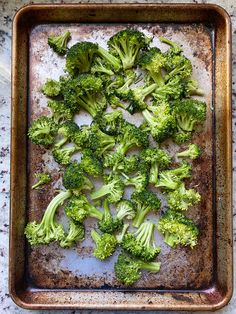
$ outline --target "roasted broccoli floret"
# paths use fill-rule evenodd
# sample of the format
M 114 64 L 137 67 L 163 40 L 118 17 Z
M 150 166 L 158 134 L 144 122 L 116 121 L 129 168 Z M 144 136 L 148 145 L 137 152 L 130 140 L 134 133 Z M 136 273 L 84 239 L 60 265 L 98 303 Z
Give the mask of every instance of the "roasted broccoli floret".
M 150 165 L 149 183 L 153 184 L 157 184 L 158 178 L 159 171 L 165 169 L 169 166 L 171 161 L 171 157 L 163 150 L 155 148 L 147 148 L 141 152 L 141 157 L 144 161 Z
M 181 98 L 186 95 L 188 95 L 186 93 L 185 86 L 182 79 L 180 77 L 176 76 L 172 78 L 167 82 L 167 83 L 156 88 L 152 95 L 156 101 L 159 101 L 168 102 L 172 100 L 176 100 Z
M 65 105 L 64 101 L 56 100 L 52 100 L 48 101 L 47 105 L 52 111 L 52 118 L 56 124 L 60 124 L 66 122 L 66 121 L 70 121 L 72 120 L 75 113 L 75 111 Z
M 117 204 L 116 211 L 117 209 L 117 213 L 116 217 L 120 220 L 126 219 L 131 220 L 135 217 L 136 213 L 136 208 L 131 200 L 123 199 Z
M 184 97 L 188 97 L 193 95 L 202 96 L 204 95 L 204 91 L 197 86 L 199 85 L 198 82 L 195 80 L 185 80 L 183 83 L 184 93 Z
M 142 32 L 135 30 L 130 29 L 126 29 L 120 31 L 111 37 L 108 42 L 108 46 L 111 53 L 116 56 L 120 58 L 124 70 L 129 69 L 133 67 L 136 61 L 138 54 L 142 49 L 146 49 L 150 43 L 151 39 L 146 37 Z
M 123 224 L 122 220 L 121 220 L 116 217 L 117 218 L 113 218 L 111 212 L 110 213 L 109 203 L 107 199 L 105 199 L 103 205 L 104 210 L 102 219 L 100 220 L 98 224 L 99 228 L 102 232 L 112 234 L 117 231 L 120 230 Z
M 149 106 L 147 110 L 146 108 L 142 113 L 146 121 L 148 126 L 147 130 L 149 129 L 153 138 L 158 142 L 162 142 L 163 141 L 171 136 L 175 128 L 175 120 L 171 113 L 170 107 L 168 103 L 163 102 L 161 104 L 153 106 Z
M 42 219 L 40 223 L 32 222 L 28 223 L 25 229 L 25 234 L 28 241 L 31 245 L 47 244 L 54 241 L 59 241 L 63 240 L 65 235 L 64 233 L 64 229 L 62 225 L 55 222 L 55 214 L 58 207 L 67 199 L 71 196 L 71 191 L 61 191 L 57 196 L 53 198 L 47 207 L 45 211 Z
M 179 145 L 180 145 L 186 142 L 191 140 L 192 134 L 191 132 L 186 131 L 182 130 L 177 124 L 176 129 L 172 135 L 172 137 L 175 143 Z
M 57 81 L 52 79 L 47 79 L 47 80 L 43 86 L 42 87 L 42 91 L 44 95 L 51 97 L 55 97 L 59 95 L 61 91 L 61 86 L 60 82 Z
M 123 173 L 122 174 L 124 178 L 124 182 L 125 186 L 130 186 L 130 185 L 135 187 L 135 190 L 139 192 L 145 190 L 148 184 L 149 180 L 149 173 L 150 169 L 147 164 L 147 163 L 141 160 L 138 164 L 138 169 L 137 173 L 133 176 L 129 176 Z
M 105 88 L 105 92 L 107 96 L 112 95 L 114 95 L 115 91 L 119 88 L 123 86 L 125 83 L 125 78 L 123 75 L 119 74 L 120 75 L 115 75 L 114 77 L 106 76 L 101 77 L 102 80 Z M 128 73 L 130 76 L 130 84 L 132 83 L 135 76 L 134 72 L 133 71 L 129 71 Z M 108 98 L 109 100 L 109 97 Z
M 182 213 L 174 211 L 175 210 L 168 209 L 165 213 L 160 219 L 157 225 L 157 229 L 163 234 L 165 243 L 174 248 L 178 245 L 189 246 L 192 248 L 197 244 L 199 234 L 199 230 L 192 220 L 185 217 Z
M 113 112 L 108 112 L 102 113 L 104 112 L 99 112 L 94 118 L 94 123 L 96 123 L 103 132 L 109 135 L 114 135 L 114 136 L 118 135 L 121 131 L 122 126 L 124 121 L 123 119 L 122 112 L 120 111 L 111 111 Z
M 144 262 L 140 260 L 134 259 L 130 257 L 126 254 L 122 252 L 118 257 L 118 258 L 114 266 L 115 273 L 117 280 L 126 285 L 131 285 L 133 284 L 141 278 L 141 270 L 146 270 L 150 272 L 156 273 L 159 272 L 161 264 L 160 262 Z
M 66 69 L 70 74 L 75 76 L 76 75 L 80 73 L 88 72 L 91 68 L 92 63 L 96 54 L 98 50 L 98 45 L 91 42 L 79 42 L 72 46 L 68 51 L 66 58 Z
M 64 33 L 58 36 L 54 35 L 50 35 L 48 38 L 48 43 L 51 48 L 57 53 L 60 55 L 65 55 L 67 51 L 67 44 L 68 42 L 71 38 L 71 34 L 69 31 L 65 31 Z
M 120 153 L 114 152 L 116 153 L 105 155 L 104 160 L 104 166 L 110 168 L 111 168 L 113 173 L 118 172 L 128 174 L 138 169 L 139 161 L 140 163 L 139 156 L 135 155 L 127 156 L 127 157 Z
M 91 73 L 93 74 L 97 74 L 104 73 L 111 76 L 112 75 L 115 73 L 112 71 L 112 67 L 111 64 L 105 61 L 104 61 L 100 58 L 96 58 L 93 63 L 91 69 Z
M 52 145 L 54 142 L 55 137 L 57 129 L 57 125 L 55 123 L 52 118 L 49 118 L 45 116 L 43 116 L 33 121 L 31 127 L 29 128 L 28 135 L 32 142 L 35 144 L 46 146 Z
M 78 163 L 79 162 L 74 162 L 68 166 L 67 167 L 62 178 L 62 182 L 65 188 L 69 190 L 73 190 L 74 193 L 78 193 L 82 190 L 91 190 L 93 187 L 93 185 L 89 179 L 84 175 L 83 171 Z
M 63 165 L 68 165 L 71 163 L 71 159 L 72 155 L 78 151 L 78 147 L 74 146 L 69 146 L 71 147 L 54 147 L 52 151 L 52 154 L 54 159 L 58 164 Z
M 98 50 L 97 52 L 100 57 L 105 61 L 106 61 L 106 63 L 110 64 L 110 65 L 115 72 L 119 72 L 121 69 L 121 64 L 120 59 L 110 53 L 105 49 L 100 46 L 98 46 Z
M 71 197 L 66 207 L 65 206 L 65 211 L 67 216 L 75 221 L 82 223 L 86 218 L 92 217 L 101 220 L 103 216 L 102 212 L 101 212 L 94 206 L 89 202 L 85 195 L 79 194 Z
M 35 173 L 35 176 L 38 181 L 32 186 L 32 189 L 37 189 L 42 185 L 44 185 L 50 182 L 51 180 L 51 176 L 49 174 L 45 173 Z
M 149 221 L 145 221 L 147 222 L 142 223 L 138 229 L 135 233 L 126 233 L 123 238 L 121 245 L 125 251 L 126 251 L 132 255 L 132 256 L 148 262 L 154 260 L 156 257 L 160 252 L 160 248 L 155 245 L 154 240 L 154 230 L 155 226 L 153 222 Z
M 124 84 L 119 87 L 115 89 L 115 95 L 116 95 L 120 98 L 126 100 L 129 92 L 130 90 L 130 86 L 134 81 L 136 77 L 136 75 L 134 71 L 132 70 L 128 70 L 127 72 L 126 70 L 126 75 L 124 79 Z M 121 107 L 123 108 L 124 105 L 122 103 Z
M 81 159 L 80 165 L 83 170 L 83 171 L 92 176 L 96 177 L 103 174 L 103 165 L 101 159 L 90 149 L 84 149 L 83 151 L 83 155 Z
M 66 142 L 70 142 L 73 141 L 73 138 L 77 131 L 78 133 L 80 129 L 79 127 L 75 122 L 71 121 L 66 121 L 65 123 L 61 124 L 61 125 L 58 130 L 58 132 L 57 132 L 60 138 L 60 139 L 54 146 L 57 148 L 59 148 L 63 146 Z
M 84 226 L 81 224 L 74 221 L 70 220 L 70 224 L 68 233 L 65 237 L 65 238 L 60 241 L 60 246 L 64 248 L 70 248 L 78 241 L 82 241 L 84 238 L 85 233 Z
M 164 85 L 164 81 L 161 70 L 164 66 L 166 61 L 166 58 L 159 48 L 153 47 L 148 50 L 141 55 L 138 61 L 139 66 L 143 69 L 147 70 L 150 77 L 158 86 Z
M 115 203 L 119 201 L 122 197 L 124 192 L 124 183 L 121 178 L 117 175 L 109 175 L 111 176 L 106 176 L 104 177 L 105 183 L 105 185 L 104 185 L 93 192 L 91 194 L 91 199 L 94 200 L 98 199 L 99 198 L 107 196 L 108 201 L 111 203 Z
M 178 153 L 177 154 L 176 156 L 178 157 L 185 158 L 196 159 L 201 156 L 201 151 L 200 147 L 196 144 L 190 144 L 186 150 Z
M 161 203 L 156 194 L 150 191 L 145 190 L 140 192 L 135 191 L 132 195 L 131 199 L 134 204 L 136 209 L 136 213 L 135 217 L 133 221 L 133 226 L 137 227 L 138 229 L 143 222 L 145 218 L 148 213 L 153 211 L 156 212 L 160 209 L 161 205 Z
M 177 189 L 167 194 L 168 205 L 170 209 L 182 211 L 186 210 L 191 206 L 200 202 L 201 198 L 200 194 L 196 191 L 193 189 L 186 189 L 184 184 L 182 183 Z

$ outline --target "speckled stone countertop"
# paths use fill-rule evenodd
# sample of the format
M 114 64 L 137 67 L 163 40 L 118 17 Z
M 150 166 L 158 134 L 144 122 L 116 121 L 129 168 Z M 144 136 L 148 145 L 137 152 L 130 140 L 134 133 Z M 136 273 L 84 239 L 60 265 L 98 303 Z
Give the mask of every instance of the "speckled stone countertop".
M 11 115 L 10 102 L 10 84 L 11 50 L 12 20 L 15 13 L 19 8 L 30 2 L 25 0 L 0 0 L 0 279 L 0 313 L 40 313 L 45 313 L 51 311 L 26 311 L 16 306 L 11 299 L 8 293 L 8 245 L 9 223 L 9 216 L 10 162 L 10 119 Z M 230 0 L 208 1 L 204 0 L 193 0 L 192 3 L 215 3 L 221 6 L 227 10 L 231 17 L 232 22 L 233 40 L 233 126 L 236 125 L 236 73 L 236 0 Z M 113 1 L 114 0 L 92 1 L 75 1 L 71 0 L 67 1 L 53 1 L 46 0 L 42 1 L 34 1 L 30 3 L 57 3 L 100 2 L 106 3 L 125 2 L 132 2 L 123 0 Z M 236 289 L 229 304 L 221 310 L 216 313 L 236 313 Z M 138 0 L 133 2 L 137 3 L 162 2 L 174 3 L 188 2 L 186 1 L 171 0 L 159 1 Z M 233 215 L 234 223 L 234 253 L 236 253 L 236 209 L 234 205 L 234 213 Z M 81 313 L 86 314 L 91 313 L 95 314 L 95 311 L 53 311 L 53 313 Z M 234 155 L 234 162 L 233 166 L 234 176 L 235 183 L 235 173 L 236 160 Z M 233 152 L 236 152 L 236 145 L 233 144 Z M 232 138 L 235 144 L 235 131 Z M 113 313 L 106 311 L 102 311 L 102 313 Z M 236 258 L 234 267 L 236 271 Z M 235 287 L 236 285 L 236 280 L 234 279 Z M 123 311 L 119 313 L 129 313 Z M 235 195 L 234 197 L 234 203 L 235 205 Z

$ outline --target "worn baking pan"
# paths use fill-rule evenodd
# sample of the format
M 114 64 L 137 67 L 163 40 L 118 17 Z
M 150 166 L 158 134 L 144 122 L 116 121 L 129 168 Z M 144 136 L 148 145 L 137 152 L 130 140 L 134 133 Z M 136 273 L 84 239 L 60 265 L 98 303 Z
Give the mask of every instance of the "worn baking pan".
M 12 298 L 19 306 L 30 309 L 70 309 L 175 310 L 214 310 L 223 306 L 229 301 L 232 293 L 232 220 L 231 141 L 231 30 L 229 17 L 223 9 L 215 5 L 165 4 L 80 5 L 31 5 L 24 7 L 17 12 L 13 24 L 12 69 L 12 116 L 11 161 L 11 218 L 9 276 L 9 288 Z M 101 264 L 92 258 L 89 244 L 84 248 L 79 246 L 73 250 L 60 250 L 56 245 L 28 249 L 24 237 L 24 227 L 28 219 L 41 218 L 42 212 L 52 195 L 52 189 L 35 192 L 31 192 L 32 174 L 37 170 L 51 169 L 54 174 L 52 184 L 57 184 L 58 174 L 54 164 L 44 150 L 29 143 L 26 136 L 28 125 L 32 119 L 43 113 L 48 113 L 45 107 L 45 98 L 40 95 L 39 88 L 48 76 L 59 76 L 61 69 L 59 60 L 47 46 L 47 36 L 53 29 L 62 30 L 69 28 L 75 40 L 95 40 L 101 43 L 119 29 L 123 28 L 127 25 L 138 28 L 153 36 L 155 41 L 159 36 L 164 35 L 182 43 L 187 56 L 193 61 L 195 78 L 199 80 L 205 92 L 205 99 L 208 104 L 207 122 L 201 135 L 195 138 L 204 149 L 204 154 L 194 167 L 193 184 L 199 186 L 203 201 L 190 214 L 200 226 L 201 234 L 198 247 L 193 250 L 182 249 L 170 250 L 163 245 L 161 257 L 162 269 L 159 274 L 146 276 L 132 288 L 127 289 L 116 282 L 113 276 L 111 263 Z

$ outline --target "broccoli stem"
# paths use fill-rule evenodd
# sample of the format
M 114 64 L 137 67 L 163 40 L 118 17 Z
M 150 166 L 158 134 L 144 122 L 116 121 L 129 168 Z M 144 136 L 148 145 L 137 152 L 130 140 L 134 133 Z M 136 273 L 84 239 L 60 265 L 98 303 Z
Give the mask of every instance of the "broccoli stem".
M 60 140 L 59 141 L 59 142 L 54 145 L 55 147 L 60 148 L 62 146 L 67 142 L 68 138 L 65 137 Z
M 38 187 L 42 184 L 42 181 L 39 181 L 30 188 L 35 189 Z
M 153 115 L 149 112 L 150 111 L 146 109 L 142 111 L 142 113 L 145 119 L 150 125 L 154 126 L 153 117 Z
M 98 210 L 95 206 L 91 206 L 89 209 L 89 216 L 95 218 L 99 220 L 101 220 L 103 216 L 103 213 Z
M 147 262 L 138 261 L 138 262 L 140 269 L 146 270 L 151 272 L 155 272 L 153 273 L 159 272 L 161 264 L 160 262 L 153 262 L 145 263 Z
M 180 49 L 179 45 L 178 45 L 170 40 L 166 38 L 161 36 L 160 38 L 159 36 L 159 40 L 163 43 L 165 43 L 174 48 Z
M 158 86 L 158 87 L 164 85 L 165 83 L 165 81 L 162 75 L 161 70 L 158 72 L 150 71 L 150 75 L 151 77 Z
M 158 180 L 158 164 L 157 162 L 153 162 L 152 164 L 151 162 L 150 174 L 149 179 L 149 183 L 154 184 L 156 184 Z
M 93 240 L 95 243 L 96 245 L 98 243 L 101 237 L 95 229 L 92 229 L 91 234 L 91 236 Z
M 102 197 L 105 196 L 110 193 L 111 190 L 114 184 L 115 183 L 111 183 L 111 184 L 104 185 L 98 189 L 91 193 L 91 199 L 94 200 Z
M 121 66 L 119 59 L 118 59 L 114 56 L 110 54 L 107 50 L 99 46 L 98 49 L 98 54 L 111 64 L 117 73 L 120 70 Z
M 124 224 L 121 232 L 117 235 L 116 236 L 117 242 L 120 243 L 121 243 L 124 237 L 124 236 L 126 233 L 129 227 L 129 226 L 128 222 L 127 224 Z
M 135 218 L 133 220 L 133 226 L 137 228 L 140 227 L 140 226 L 143 222 L 147 214 L 149 213 L 150 209 L 149 207 L 145 208 L 145 207 L 138 206 L 137 208 L 137 212 Z

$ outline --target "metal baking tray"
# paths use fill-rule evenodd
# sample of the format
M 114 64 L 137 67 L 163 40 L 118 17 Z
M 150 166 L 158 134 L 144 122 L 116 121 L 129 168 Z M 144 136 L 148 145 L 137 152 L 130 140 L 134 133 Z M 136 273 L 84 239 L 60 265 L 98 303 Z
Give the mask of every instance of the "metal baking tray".
M 92 4 L 67 5 L 28 5 L 19 10 L 15 16 L 13 23 L 12 66 L 12 126 L 11 149 L 11 197 L 9 283 L 10 294 L 17 305 L 29 309 L 94 309 L 141 310 L 214 310 L 220 308 L 229 302 L 232 292 L 232 222 L 231 135 L 231 28 L 229 16 L 223 9 L 215 5 L 167 4 Z M 53 194 L 53 187 L 60 185 L 58 168 L 44 149 L 32 145 L 27 139 L 27 129 L 32 119 L 40 115 L 49 113 L 46 107 L 46 98 L 39 93 L 40 87 L 47 77 L 57 77 L 61 74 L 63 61 L 47 47 L 47 37 L 50 32 L 71 29 L 73 41 L 84 40 L 98 41 L 102 46 L 114 32 L 128 26 L 135 27 L 154 37 L 155 44 L 159 36 L 164 35 L 182 44 L 186 55 L 190 58 L 194 65 L 193 75 L 199 82 L 205 93 L 205 100 L 208 105 L 207 119 L 204 129 L 194 140 L 203 147 L 204 154 L 194 165 L 193 179 L 190 184 L 197 186 L 202 195 L 202 204 L 190 210 L 189 216 L 197 222 L 201 232 L 198 246 L 194 250 L 183 248 L 170 250 L 163 243 L 159 259 L 162 263 L 160 274 L 144 276 L 133 288 L 127 288 L 116 282 L 113 273 L 113 259 L 102 264 L 92 257 L 92 246 L 90 242 L 80 244 L 72 250 L 61 250 L 55 244 L 33 248 L 28 248 L 24 235 L 24 226 L 28 220 L 39 219 Z M 38 191 L 30 191 L 34 171 L 49 170 L 53 172 L 53 182 L 51 188 Z M 87 223 L 87 233 L 94 222 L 92 220 Z

